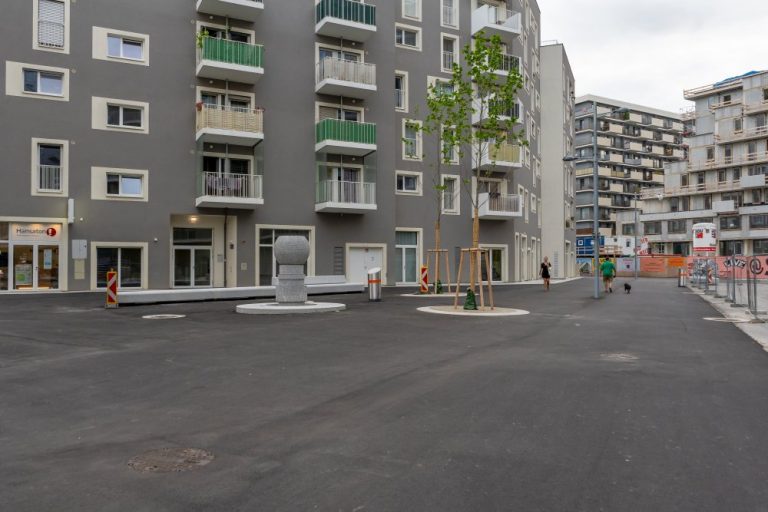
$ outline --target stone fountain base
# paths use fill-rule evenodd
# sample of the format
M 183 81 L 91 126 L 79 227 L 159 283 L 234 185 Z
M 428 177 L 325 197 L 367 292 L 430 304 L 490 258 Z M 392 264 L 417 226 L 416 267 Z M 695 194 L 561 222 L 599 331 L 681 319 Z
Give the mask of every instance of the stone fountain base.
M 340 303 L 310 302 L 292 304 L 275 302 L 271 303 L 257 303 L 240 305 L 236 306 L 236 312 L 241 314 L 262 315 L 299 314 L 324 313 L 342 311 L 346 309 L 346 305 Z

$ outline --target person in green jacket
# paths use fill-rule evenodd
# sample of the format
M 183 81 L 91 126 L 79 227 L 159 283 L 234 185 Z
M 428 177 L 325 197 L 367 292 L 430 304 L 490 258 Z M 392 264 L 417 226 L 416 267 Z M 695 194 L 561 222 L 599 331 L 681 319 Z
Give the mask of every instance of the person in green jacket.
M 606 293 L 612 293 L 612 281 L 615 276 L 616 272 L 616 268 L 613 262 L 609 259 L 605 259 L 600 266 L 600 272 L 601 272 Z

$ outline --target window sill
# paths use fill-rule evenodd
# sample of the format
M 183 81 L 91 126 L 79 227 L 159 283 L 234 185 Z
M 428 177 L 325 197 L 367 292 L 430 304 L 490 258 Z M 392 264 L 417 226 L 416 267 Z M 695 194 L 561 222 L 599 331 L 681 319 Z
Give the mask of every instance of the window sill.
M 62 95 L 37 92 L 22 91 L 22 96 L 37 99 L 42 99 L 58 101 L 68 101 L 68 97 Z
M 421 52 L 422 51 L 421 47 L 417 46 L 404 45 L 395 43 L 397 48 L 398 48 Z
M 407 196 L 415 197 L 419 197 L 423 196 L 422 191 L 408 191 L 396 190 L 396 195 Z
M 137 59 L 126 57 L 115 56 L 107 55 L 106 60 L 113 61 L 118 63 L 122 63 L 147 66 L 148 64 L 147 60 L 143 58 L 141 59 Z

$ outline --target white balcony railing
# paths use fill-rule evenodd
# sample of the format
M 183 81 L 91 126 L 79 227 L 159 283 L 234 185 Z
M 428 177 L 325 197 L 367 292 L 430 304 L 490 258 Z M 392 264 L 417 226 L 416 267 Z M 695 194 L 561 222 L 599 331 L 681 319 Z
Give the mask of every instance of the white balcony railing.
M 400 109 L 404 109 L 405 107 L 405 91 L 401 89 L 395 89 L 395 104 L 396 108 Z
M 407 158 L 419 158 L 420 156 L 418 153 L 418 140 L 414 138 L 403 138 L 404 149 L 404 153 Z
M 510 195 L 511 194 L 489 193 L 487 199 L 487 210 L 492 213 L 494 212 L 503 213 L 517 213 L 522 211 L 522 199 L 520 195 L 516 194 Z
M 39 165 L 38 184 L 38 190 L 46 192 L 61 192 L 61 166 Z
M 500 6 L 482 5 L 473 11 L 472 16 L 472 33 L 474 34 L 483 29 L 497 29 L 503 31 L 501 32 L 520 34 L 522 29 L 522 17 L 521 13 L 504 8 Z
M 687 195 L 709 193 L 736 191 L 751 188 L 761 188 L 767 185 L 766 176 L 762 175 L 757 175 L 753 176 L 745 176 L 740 180 L 736 180 L 725 182 L 710 182 L 677 187 L 666 187 L 646 188 L 641 190 L 640 199 L 654 199 L 659 197 Z
M 442 204 L 443 210 L 448 211 L 455 211 L 458 201 L 457 192 L 450 190 L 445 190 L 442 194 Z
M 702 160 L 689 162 L 688 169 L 693 171 L 747 164 L 752 164 L 768 162 L 768 151 L 762 151 L 738 156 L 729 157 L 716 160 Z
M 318 62 L 316 70 L 316 84 L 320 83 L 324 80 L 335 80 L 351 82 L 364 85 L 376 85 L 376 68 L 375 64 L 366 63 L 335 58 L 333 57 L 327 57 Z
M 447 70 L 453 70 L 453 65 L 455 61 L 455 52 L 445 52 L 445 50 L 442 54 L 442 69 Z
M 208 105 L 204 104 L 198 109 L 197 120 L 197 130 L 201 130 L 206 128 L 255 133 L 263 133 L 263 109 L 250 109 L 234 107 L 224 107 L 216 105 Z
M 768 135 L 768 124 L 763 126 L 757 126 L 749 128 L 736 132 L 731 132 L 720 135 L 716 135 L 715 138 L 718 142 L 725 142 L 745 139 L 762 137 Z
M 201 184 L 200 195 L 211 197 L 233 199 L 262 199 L 262 176 L 258 175 L 248 174 L 201 172 Z
M 369 183 L 332 180 L 318 182 L 317 197 L 317 203 L 334 203 L 351 204 L 376 205 L 375 183 Z

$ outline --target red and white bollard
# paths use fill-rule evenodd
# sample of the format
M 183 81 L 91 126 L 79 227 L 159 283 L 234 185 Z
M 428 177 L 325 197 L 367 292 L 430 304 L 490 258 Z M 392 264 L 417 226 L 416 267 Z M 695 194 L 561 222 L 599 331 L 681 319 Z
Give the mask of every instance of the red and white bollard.
M 428 281 L 428 266 L 421 266 L 420 289 L 420 293 L 425 294 L 429 292 Z
M 118 297 L 117 276 L 117 272 L 113 270 L 109 270 L 106 275 L 107 279 L 107 290 L 106 301 L 105 308 L 118 308 Z

